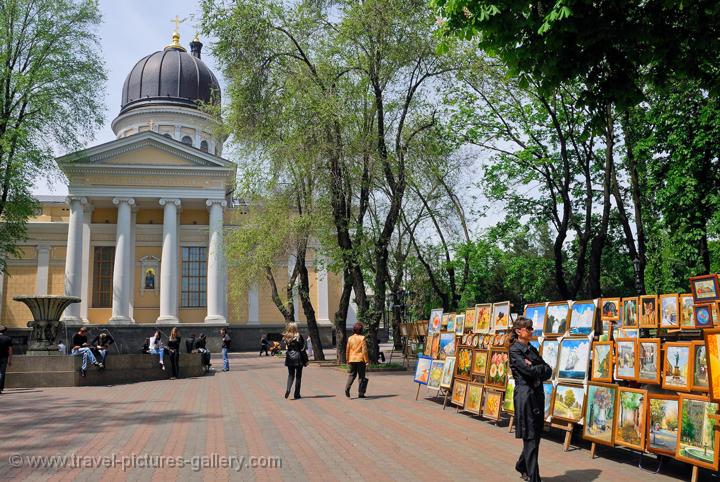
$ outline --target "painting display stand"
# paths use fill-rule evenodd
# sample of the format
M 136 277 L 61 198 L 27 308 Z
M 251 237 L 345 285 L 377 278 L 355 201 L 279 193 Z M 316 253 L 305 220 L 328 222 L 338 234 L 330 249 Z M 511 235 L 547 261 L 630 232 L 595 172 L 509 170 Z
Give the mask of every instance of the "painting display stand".
M 417 389 L 416 396 L 415 400 L 417 401 L 419 396 L 419 392 L 422 384 L 418 383 L 417 382 L 418 387 Z
M 451 394 L 450 389 L 441 388 L 441 389 L 439 390 L 444 391 L 443 397 L 444 395 L 443 404 L 443 410 L 446 408 L 448 397 Z
M 566 431 L 563 447 L 565 452 L 569 451 L 571 440 L 572 434 L 574 430 L 574 423 L 568 421 L 566 424 L 551 422 L 550 427 Z
M 662 467 L 664 459 L 663 455 L 659 454 L 657 454 L 658 465 L 656 470 L 648 469 L 644 468 L 642 464 L 644 453 L 640 452 L 639 455 L 638 468 L 639 468 L 647 472 L 649 472 L 657 474 L 659 473 Z

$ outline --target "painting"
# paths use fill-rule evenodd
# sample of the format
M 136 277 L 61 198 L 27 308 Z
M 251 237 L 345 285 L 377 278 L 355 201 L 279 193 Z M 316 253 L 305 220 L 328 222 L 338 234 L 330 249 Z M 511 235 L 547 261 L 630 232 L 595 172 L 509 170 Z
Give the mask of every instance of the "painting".
M 685 391 L 690 391 L 690 381 L 688 377 L 691 373 L 691 367 L 692 359 L 690 355 L 690 348 L 691 344 L 688 342 L 665 342 L 664 368 L 662 388 L 670 390 Z
M 605 321 L 601 321 L 602 331 L 599 337 L 599 341 L 610 341 L 612 338 L 615 322 L 611 321 L 603 320 Z
M 623 328 L 638 328 L 637 309 L 638 297 L 633 297 L 631 298 L 622 298 L 622 315 L 621 324 Z
M 439 349 L 437 358 L 443 361 L 446 357 L 455 355 L 455 335 L 454 331 L 452 332 L 444 332 L 440 333 L 439 338 Z
M 555 389 L 553 396 L 551 411 L 551 418 L 571 422 L 578 422 L 582 417 L 582 412 L 585 395 L 584 387 L 580 385 L 575 385 L 559 383 Z
M 480 377 L 483 382 L 487 372 L 488 351 L 483 349 L 473 350 L 473 357 L 471 371 L 472 375 Z
M 615 411 L 618 389 L 617 385 L 606 384 L 594 382 L 588 384 L 585 406 L 585 410 L 583 432 L 583 438 L 592 442 L 604 445 L 612 446 L 614 441 L 615 415 Z
M 511 376 L 508 381 L 504 395 L 503 400 L 502 410 L 510 414 L 514 414 L 514 401 L 515 381 Z
M 592 347 L 593 351 L 592 360 L 591 379 L 595 381 L 606 382 L 612 382 L 613 358 L 613 342 L 607 341 L 603 341 L 599 342 L 593 342 Z
M 693 312 L 695 324 L 695 328 L 701 328 L 701 329 L 713 327 L 713 304 L 707 303 L 701 304 L 695 304 L 693 308 Z
M 658 300 L 656 295 L 645 295 L 639 297 L 639 328 L 656 328 L 658 325 Z
M 467 388 L 468 382 L 460 380 L 456 380 L 453 386 L 451 401 L 452 404 L 460 407 L 464 407 Z
M 694 312 L 693 308 L 694 306 L 694 300 L 692 294 L 683 294 L 679 296 L 680 316 L 680 329 L 695 329 Z
M 491 327 L 492 305 L 488 303 L 486 304 L 477 304 L 475 308 L 475 325 L 473 331 L 481 333 L 489 333 Z
M 564 338 L 560 344 L 560 349 L 559 360 L 557 370 L 557 379 L 568 381 L 585 381 L 588 375 L 590 351 L 591 344 L 587 338 Z
M 502 401 L 502 392 L 494 390 L 486 390 L 484 394 L 483 413 L 483 417 L 494 420 L 499 420 L 500 418 Z
M 439 337 L 439 332 L 437 333 L 429 334 L 426 338 L 425 342 L 424 351 L 424 355 L 432 358 L 432 350 L 433 342 L 436 337 Z
M 640 451 L 644 450 L 647 395 L 647 390 L 619 387 L 618 396 L 617 412 L 615 420 L 615 444 L 628 447 Z
M 690 284 L 693 297 L 696 304 L 716 301 L 720 300 L 720 287 L 718 284 L 718 278 L 716 274 L 710 274 L 690 278 Z
M 659 312 L 660 316 L 660 328 L 676 329 L 680 329 L 680 317 L 679 298 L 677 294 L 662 294 L 660 297 L 659 305 L 660 304 Z
M 430 371 L 432 360 L 430 357 L 420 356 L 418 358 L 414 380 L 417 383 L 424 385 L 428 385 Z
M 550 416 L 551 409 L 552 405 L 552 396 L 554 389 L 553 383 L 549 381 L 543 382 L 544 402 L 544 420 L 547 420 Z
M 650 384 L 660 384 L 661 340 L 657 338 L 647 339 L 638 339 L 637 359 L 636 363 L 638 367 L 638 376 L 637 381 L 641 383 Z
M 708 370 L 709 396 L 712 402 L 720 402 L 720 329 L 715 329 L 711 330 L 704 330 L 704 335 L 706 350 L 706 365 Z
M 449 322 L 450 313 L 444 313 L 441 320 L 440 330 L 443 331 L 445 331 Z
M 594 326 L 596 307 L 594 301 L 591 300 L 587 301 L 575 301 L 572 306 L 570 320 L 570 326 L 569 335 L 589 335 L 594 330 Z
M 545 336 L 557 336 L 565 334 L 567 330 L 567 324 L 570 313 L 569 306 L 567 301 L 550 303 L 547 305 L 547 314 L 543 331 Z
M 440 384 L 440 387 L 448 389 L 451 387 L 455 368 L 456 358 L 454 357 L 446 357 L 443 367 L 443 371 Z
M 540 344 L 539 340 L 535 339 L 537 340 L 531 340 L 529 341 L 529 345 L 533 346 L 539 353 L 540 349 Z
M 444 361 L 438 360 L 433 360 L 431 364 L 427 388 L 434 390 L 439 390 L 441 382 L 444 365 Z
M 500 388 L 504 389 L 507 383 L 507 379 L 509 375 L 508 357 L 508 353 L 506 349 L 491 349 L 489 355 L 488 372 L 485 383 L 487 386 Z
M 709 378 L 705 341 L 692 341 L 691 346 L 692 367 L 691 388 L 692 391 L 709 392 Z
M 602 298 L 600 302 L 601 312 L 601 320 L 606 321 L 618 321 L 620 318 L 620 298 Z
M 481 384 L 469 382 L 467 386 L 465 401 L 463 409 L 467 411 L 476 415 L 480 414 L 482 407 L 483 391 L 483 387 Z
M 709 401 L 706 397 L 691 395 L 681 394 L 679 403 L 680 419 L 675 458 L 714 471 L 718 471 L 718 447 L 720 443 L 720 431 L 714 430 L 715 421 L 709 416 L 718 413 L 718 404 Z
M 462 314 L 464 315 L 457 315 L 455 321 L 455 334 L 459 336 L 463 335 L 467 321 L 467 314 Z M 472 314 L 473 313 L 475 312 L 471 310 Z
M 439 355 L 440 348 L 440 344 L 441 336 L 445 333 L 435 333 L 432 339 L 431 350 L 431 356 L 433 359 L 437 359 Z M 454 336 L 454 332 L 452 335 Z
M 557 372 L 559 349 L 560 345 L 560 339 L 544 339 L 541 345 L 541 355 L 545 362 L 552 368 L 553 372 L 552 378 L 553 376 L 554 378 Z
M 510 302 L 508 301 L 493 304 L 492 319 L 492 329 L 497 331 L 500 330 L 507 330 L 509 326 L 510 310 Z
M 438 309 L 433 309 L 431 312 L 428 327 L 428 334 L 432 334 L 440 331 L 443 316 L 443 312 L 442 307 Z
M 678 434 L 678 429 L 679 397 L 676 395 L 672 395 L 648 393 L 649 417 L 646 439 L 647 441 L 646 448 L 649 452 L 671 456 L 675 456 Z
M 546 314 L 546 303 L 541 303 L 537 304 L 530 304 L 525 306 L 524 317 L 532 321 L 533 325 L 533 337 L 539 337 L 543 335 L 543 330 Z
M 637 380 L 636 349 L 636 340 L 634 339 L 621 338 L 616 340 L 617 353 L 616 358 L 616 379 L 633 380 Z
M 628 338 L 637 339 L 639 336 L 639 330 L 637 329 L 620 329 L 618 333 L 620 334 L 615 338 Z
M 474 329 L 475 323 L 475 319 L 476 311 L 474 307 L 468 308 L 465 312 L 464 325 L 462 329 L 463 331 L 458 332 L 457 323 L 456 324 L 456 334 L 462 335 L 464 331 L 469 331 Z
M 463 379 L 469 379 L 471 372 L 472 350 L 469 346 L 459 346 L 456 352 L 456 368 L 455 377 Z

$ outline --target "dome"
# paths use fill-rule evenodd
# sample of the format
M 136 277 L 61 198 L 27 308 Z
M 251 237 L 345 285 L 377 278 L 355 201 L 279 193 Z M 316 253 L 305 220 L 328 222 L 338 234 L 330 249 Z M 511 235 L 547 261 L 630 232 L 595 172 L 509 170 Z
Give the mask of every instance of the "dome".
M 132 69 L 124 82 L 120 115 L 136 108 L 154 105 L 174 105 L 186 107 L 197 108 L 197 102 L 212 102 L 219 105 L 220 99 L 219 84 L 215 76 L 199 57 L 202 45 L 197 39 L 191 43 L 191 55 L 174 38 L 175 42 L 162 50 L 150 54 L 138 61 Z

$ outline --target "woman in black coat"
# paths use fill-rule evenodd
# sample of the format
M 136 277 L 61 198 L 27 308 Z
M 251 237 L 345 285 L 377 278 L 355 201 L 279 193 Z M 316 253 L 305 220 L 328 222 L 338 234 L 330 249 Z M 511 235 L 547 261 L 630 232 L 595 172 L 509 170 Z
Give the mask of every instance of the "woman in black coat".
M 521 473 L 522 479 L 534 482 L 540 482 L 538 459 L 539 444 L 544 424 L 544 397 L 543 382 L 551 378 L 552 374 L 552 369 L 542 358 L 534 347 L 529 344 L 533 332 L 532 321 L 523 317 L 518 317 L 513 324 L 509 352 L 509 362 L 515 382 L 514 398 L 515 422 L 515 430 L 516 438 L 523 438 L 523 450 L 516 464 L 516 470 Z
M 287 348 L 285 365 L 288 369 L 287 387 L 284 398 L 288 399 L 293 383 L 295 382 L 294 399 L 301 399 L 300 393 L 303 367 L 307 366 L 308 362 L 308 356 L 306 350 L 305 338 L 299 333 L 296 323 L 292 322 L 287 325 L 286 330 L 283 335 Z

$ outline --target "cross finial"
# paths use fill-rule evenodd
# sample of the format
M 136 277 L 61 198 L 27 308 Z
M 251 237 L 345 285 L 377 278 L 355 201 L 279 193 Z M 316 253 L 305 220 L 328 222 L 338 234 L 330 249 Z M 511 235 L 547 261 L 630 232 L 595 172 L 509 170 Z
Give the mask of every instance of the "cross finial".
M 180 23 L 182 23 L 188 20 L 187 18 L 182 19 L 181 20 L 177 14 L 174 19 L 171 19 L 171 23 L 175 23 L 175 30 L 178 31 L 179 31 L 179 27 Z

